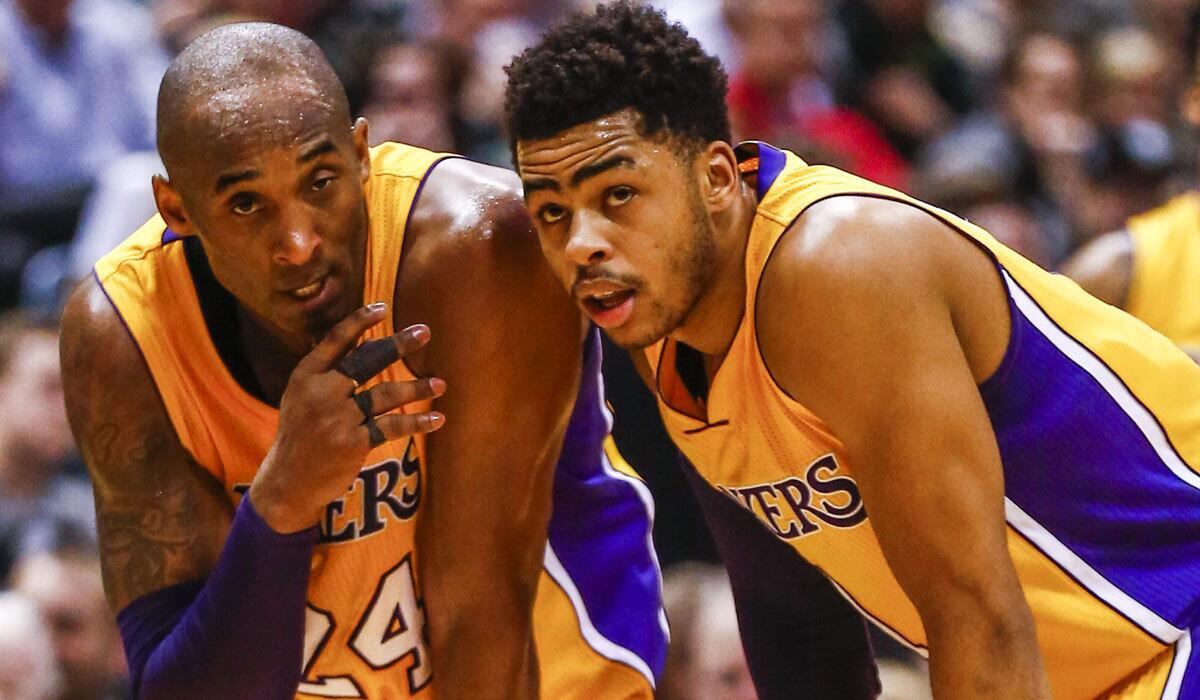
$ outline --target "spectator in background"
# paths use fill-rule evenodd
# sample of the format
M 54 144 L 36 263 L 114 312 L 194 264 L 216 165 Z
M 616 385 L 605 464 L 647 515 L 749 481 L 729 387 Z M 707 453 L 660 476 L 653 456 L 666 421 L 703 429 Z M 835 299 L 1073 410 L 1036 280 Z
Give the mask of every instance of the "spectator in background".
M 0 592 L 0 700 L 54 700 L 61 685 L 60 677 L 55 665 L 53 648 L 49 632 L 36 607 L 32 602 L 13 592 Z
M 1164 47 L 1160 41 L 1142 28 L 1126 27 L 1105 33 L 1098 38 L 1093 47 L 1091 65 L 1092 81 L 1092 109 L 1101 127 L 1116 128 L 1138 122 L 1148 122 L 1160 126 L 1165 133 L 1170 117 L 1170 101 L 1172 97 L 1172 83 L 1169 79 L 1171 66 Z
M 66 417 L 60 377 L 57 330 L 19 312 L 10 312 L 0 319 L 0 579 L 6 575 L 19 545 L 31 524 L 41 517 L 60 517 L 74 522 L 85 531 L 94 531 L 95 523 L 91 490 L 87 481 L 64 473 L 63 463 L 72 453 L 72 439 Z
M 0 235 L 0 308 L 13 305 L 18 277 L 25 260 L 38 248 L 67 241 L 74 232 L 80 207 L 101 167 L 126 152 L 153 148 L 155 88 L 167 64 L 146 9 L 127 0 L 8 0 L 0 3 L 0 125 Z
M 760 0 L 750 3 L 726 0 L 725 13 L 736 43 L 739 69 L 731 76 L 728 101 L 733 129 L 738 138 L 750 135 L 794 150 L 808 158 L 820 152 L 820 162 L 837 166 L 889 186 L 903 188 L 906 184 L 905 163 L 888 143 L 876 125 L 861 114 L 838 103 L 827 68 L 836 46 L 823 0 Z
M 1055 264 L 1069 252 L 1074 240 L 1073 215 L 1088 191 L 1083 157 L 1097 142 L 1096 131 L 1083 110 L 1083 63 L 1072 44 L 1053 34 L 1035 33 L 1026 35 L 1006 59 L 1001 71 L 999 92 L 992 104 L 960 121 L 954 129 L 924 148 L 917 162 L 920 172 L 918 193 L 964 216 L 969 207 L 1002 201 L 1017 203 L 1034 219 L 1041 232 L 1038 245 L 1016 245 L 1018 251 L 1044 263 Z
M 1192 188 L 1161 205 L 1132 217 L 1077 251 L 1063 266 L 1062 271 L 1099 299 L 1129 312 L 1166 336 L 1200 362 L 1200 280 L 1200 193 L 1196 189 Z M 1190 83 L 1185 90 L 1180 103 L 1182 120 L 1194 133 L 1200 126 L 1200 64 L 1194 64 Z M 1190 41 L 1193 62 L 1197 56 L 1197 41 Z M 1200 22 L 1192 22 L 1193 31 L 1200 37 Z M 1200 8 L 1195 17 L 1200 20 Z
M 261 20 L 284 25 L 305 33 L 320 47 L 344 85 L 353 112 L 360 112 L 365 100 L 371 61 L 381 47 L 392 44 L 401 38 L 404 24 L 405 3 L 401 0 L 210 0 L 210 12 L 203 20 L 205 31 L 222 22 L 220 17 L 213 17 L 211 13 L 226 13 L 225 21 Z M 184 23 L 184 29 L 199 19 L 185 12 L 190 21 Z M 190 38 L 201 32 L 189 30 L 183 33 Z
M 400 142 L 436 151 L 465 151 L 458 103 L 465 63 L 454 44 L 433 40 L 422 40 L 414 42 L 394 44 L 383 48 L 376 57 L 369 75 L 367 97 L 363 112 L 370 125 L 370 135 L 372 146 L 387 141 Z
M 35 603 L 49 629 L 55 657 L 62 675 L 63 685 L 55 700 L 119 700 L 129 695 L 122 643 L 106 602 L 100 570 L 99 556 L 95 538 L 71 522 L 48 520 L 28 536 L 12 576 L 13 589 Z
M 846 35 L 853 69 L 847 89 L 848 96 L 857 100 L 865 113 L 882 126 L 889 139 L 902 155 L 910 158 L 925 144 L 948 130 L 959 116 L 967 113 L 974 105 L 969 73 L 928 29 L 931 0 L 846 0 L 838 5 L 840 23 Z
M 757 697 L 741 644 L 732 591 L 726 570 L 717 565 L 688 562 L 676 566 L 665 574 L 663 588 L 664 608 L 671 625 L 671 642 L 666 663 L 656 696 L 660 700 L 700 700 L 708 698 L 721 698 L 725 700 L 753 700 Z

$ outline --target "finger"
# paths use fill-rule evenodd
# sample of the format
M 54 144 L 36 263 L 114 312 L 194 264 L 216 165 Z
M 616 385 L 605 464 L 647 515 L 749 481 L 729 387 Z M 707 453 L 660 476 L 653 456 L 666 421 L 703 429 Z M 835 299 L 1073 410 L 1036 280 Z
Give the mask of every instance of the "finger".
M 429 378 L 412 381 L 383 382 L 366 391 L 361 391 L 354 396 L 365 416 L 371 417 L 387 413 L 410 403 L 440 396 L 445 392 L 446 383 L 439 378 Z
M 391 441 L 415 434 L 432 432 L 442 427 L 445 421 L 445 416 L 438 412 L 428 412 L 416 414 L 393 413 L 376 417 L 372 422 L 383 434 L 387 441 Z M 364 438 L 370 442 L 370 429 L 364 425 L 363 430 Z
M 373 419 L 368 419 L 365 423 L 368 433 L 368 446 L 373 449 L 387 442 L 387 438 L 381 429 Z
M 381 301 L 360 308 L 334 326 L 320 342 L 316 344 L 301 363 L 314 371 L 326 371 L 352 347 L 356 340 L 367 330 L 381 321 L 386 317 L 387 305 Z
M 337 363 L 337 370 L 349 377 L 358 384 L 364 383 L 407 354 L 413 352 L 428 342 L 430 335 L 428 327 L 420 324 L 408 327 L 399 333 L 389 337 L 366 342 L 351 351 Z

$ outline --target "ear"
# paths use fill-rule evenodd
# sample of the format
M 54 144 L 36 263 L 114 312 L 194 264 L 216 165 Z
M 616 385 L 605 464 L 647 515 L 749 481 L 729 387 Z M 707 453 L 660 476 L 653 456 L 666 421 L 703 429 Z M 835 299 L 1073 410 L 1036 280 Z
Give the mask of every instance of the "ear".
M 1200 84 L 1192 83 L 1184 92 L 1181 98 L 1181 113 L 1185 121 L 1190 125 L 1194 127 L 1200 127 Z
M 371 170 L 369 136 L 369 129 L 367 120 L 363 117 L 359 117 L 356 121 L 352 129 L 352 139 L 354 143 L 360 166 L 360 175 L 362 182 L 366 183 L 370 176 Z
M 711 214 L 722 212 L 733 206 L 742 185 L 742 181 L 739 174 L 736 157 L 731 146 L 723 141 L 713 141 L 697 157 L 701 176 L 702 198 Z
M 186 236 L 195 234 L 194 227 L 187 214 L 180 195 L 166 178 L 156 174 L 152 178 L 152 189 L 157 208 L 168 227 L 180 235 Z

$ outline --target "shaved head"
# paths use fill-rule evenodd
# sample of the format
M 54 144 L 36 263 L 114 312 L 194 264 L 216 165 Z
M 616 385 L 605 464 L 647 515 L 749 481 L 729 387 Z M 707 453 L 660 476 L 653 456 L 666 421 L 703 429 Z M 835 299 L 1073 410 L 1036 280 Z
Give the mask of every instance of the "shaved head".
M 292 29 L 264 22 L 224 25 L 197 38 L 172 62 L 161 83 L 158 106 L 158 148 L 168 174 L 152 181 L 158 211 L 169 228 L 182 239 L 195 236 L 218 283 L 236 298 L 247 315 L 293 352 L 301 354 L 361 303 L 368 218 L 365 187 L 372 171 L 367 121 L 352 122 L 345 91 L 325 57 L 311 40 Z
M 311 39 L 292 29 L 268 23 L 239 23 L 222 26 L 197 38 L 176 57 L 165 74 L 160 87 L 157 110 L 157 138 L 159 151 L 171 179 L 187 168 L 198 154 L 211 157 L 247 145 L 285 145 L 320 127 L 349 138 L 351 116 L 345 90 L 324 55 Z

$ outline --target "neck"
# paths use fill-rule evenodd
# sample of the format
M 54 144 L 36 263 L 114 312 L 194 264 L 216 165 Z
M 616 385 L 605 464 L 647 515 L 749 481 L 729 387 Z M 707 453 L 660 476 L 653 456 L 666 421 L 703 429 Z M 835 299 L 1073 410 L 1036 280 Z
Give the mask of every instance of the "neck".
M 239 303 L 238 312 L 241 329 L 238 338 L 242 352 L 252 370 L 266 401 L 273 405 L 278 404 L 291 373 L 299 362 L 311 349 L 313 342 L 307 335 L 280 335 Z
M 758 202 L 754 189 L 742 181 L 741 189 L 733 207 L 715 223 L 716 250 L 717 265 L 709 284 L 703 291 L 682 325 L 670 334 L 672 338 L 710 356 L 724 356 L 732 343 L 744 314 L 746 292 L 745 269 L 745 254 Z

